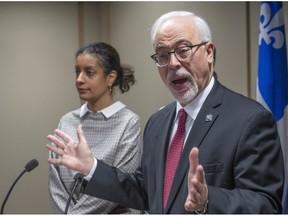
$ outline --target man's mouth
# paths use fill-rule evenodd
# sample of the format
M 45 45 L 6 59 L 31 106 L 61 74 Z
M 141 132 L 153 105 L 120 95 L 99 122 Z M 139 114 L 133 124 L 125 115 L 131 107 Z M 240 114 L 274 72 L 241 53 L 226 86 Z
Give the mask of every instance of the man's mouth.
M 181 79 L 176 79 L 171 82 L 176 85 L 177 85 L 185 83 L 187 80 L 187 78 L 179 78 Z
M 178 78 L 173 80 L 172 79 L 172 83 L 176 85 L 185 84 L 183 83 L 187 82 L 188 79 L 186 78 Z

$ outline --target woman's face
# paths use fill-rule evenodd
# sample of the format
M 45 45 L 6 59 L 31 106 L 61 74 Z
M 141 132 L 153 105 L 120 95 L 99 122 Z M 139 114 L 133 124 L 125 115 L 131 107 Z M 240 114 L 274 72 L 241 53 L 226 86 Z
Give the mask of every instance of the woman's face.
M 114 79 L 111 83 L 111 77 L 106 75 L 105 76 L 103 65 L 99 60 L 97 56 L 85 53 L 79 55 L 76 59 L 75 71 L 76 73 L 76 87 L 78 91 L 80 99 L 87 101 L 91 106 L 98 104 L 105 103 L 110 97 L 111 99 L 111 94 L 109 94 L 108 86 L 112 86 Z

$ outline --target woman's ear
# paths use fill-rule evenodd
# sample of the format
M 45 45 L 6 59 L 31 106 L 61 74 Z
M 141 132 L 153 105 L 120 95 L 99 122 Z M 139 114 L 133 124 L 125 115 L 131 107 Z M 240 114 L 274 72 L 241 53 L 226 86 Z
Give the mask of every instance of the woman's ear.
M 115 81 L 117 77 L 117 72 L 114 70 L 112 70 L 108 75 L 108 84 L 111 88 L 112 86 Z

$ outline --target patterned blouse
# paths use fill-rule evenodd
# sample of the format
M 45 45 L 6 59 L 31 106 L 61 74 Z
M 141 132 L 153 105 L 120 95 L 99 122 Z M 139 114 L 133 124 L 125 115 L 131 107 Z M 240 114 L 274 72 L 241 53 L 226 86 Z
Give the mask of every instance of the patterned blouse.
M 58 128 L 69 135 L 73 140 L 78 140 L 76 130 L 79 124 L 81 124 L 89 146 L 95 158 L 103 161 L 108 164 L 119 168 L 125 172 L 134 172 L 140 164 L 142 153 L 142 139 L 140 125 L 140 117 L 130 110 L 122 102 L 115 102 L 114 104 L 102 110 L 95 113 L 89 110 L 86 103 L 80 108 L 64 115 L 60 120 Z M 73 176 L 77 173 L 62 166 L 50 165 L 49 176 L 49 192 L 54 213 L 64 213 L 68 198 L 74 183 Z M 118 206 L 116 203 L 100 199 L 83 194 L 78 193 L 78 196 L 72 200 L 68 210 L 68 214 L 105 214 L 109 213 Z M 50 152 L 50 157 L 58 157 Z

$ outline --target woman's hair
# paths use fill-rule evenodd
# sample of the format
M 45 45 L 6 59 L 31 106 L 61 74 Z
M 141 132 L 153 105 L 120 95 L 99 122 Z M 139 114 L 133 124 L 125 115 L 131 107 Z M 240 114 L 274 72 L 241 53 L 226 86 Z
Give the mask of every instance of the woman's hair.
M 110 45 L 104 42 L 96 42 L 98 43 L 93 43 L 83 47 L 79 49 L 76 53 L 76 58 L 80 55 L 84 53 L 89 53 L 87 54 L 95 55 L 103 66 L 104 72 L 107 76 L 114 69 L 117 73 L 117 77 L 112 86 L 112 87 L 117 86 L 119 86 L 119 88 L 122 94 L 123 93 L 129 91 L 131 85 L 135 84 L 136 81 L 134 75 L 134 70 L 131 66 L 126 64 L 121 65 L 120 61 L 120 57 L 118 53 L 115 48 L 114 48 Z

